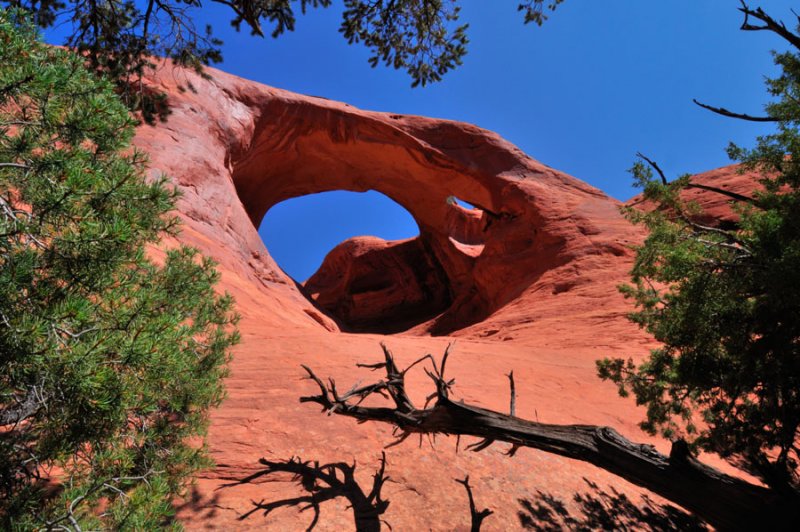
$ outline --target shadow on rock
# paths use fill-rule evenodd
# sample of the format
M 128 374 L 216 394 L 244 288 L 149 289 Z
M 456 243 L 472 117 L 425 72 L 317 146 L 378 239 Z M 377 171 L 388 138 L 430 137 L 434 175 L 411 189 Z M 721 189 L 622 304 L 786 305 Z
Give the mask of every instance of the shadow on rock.
M 263 458 L 258 461 L 264 469 L 234 482 L 222 485 L 220 489 L 253 482 L 258 479 L 279 473 L 292 473 L 291 481 L 296 482 L 306 491 L 307 495 L 273 501 L 253 501 L 253 509 L 240 516 L 238 520 L 246 520 L 259 511 L 266 517 L 277 508 L 298 506 L 301 512 L 313 510 L 314 516 L 307 530 L 313 530 L 320 520 L 321 503 L 340 497 L 347 499 L 353 512 L 356 530 L 367 532 L 380 531 L 383 521 L 380 517 L 389 506 L 389 501 L 381 498 L 383 484 L 391 479 L 385 475 L 386 457 L 383 453 L 380 467 L 373 476 L 373 482 L 369 493 L 365 492 L 356 481 L 354 476 L 356 465 L 340 462 L 321 465 L 315 461 L 304 461 L 297 457 L 284 461 L 270 461 Z
M 197 513 L 206 519 L 210 519 L 216 517 L 219 509 L 230 510 L 234 509 L 220 505 L 220 496 L 216 493 L 211 497 L 205 497 L 196 487 L 192 487 L 186 500 L 174 506 L 177 513 L 187 510 Z
M 576 493 L 572 498 L 579 508 L 579 513 L 572 514 L 564 501 L 549 494 L 538 491 L 538 496 L 535 500 L 519 499 L 521 508 L 518 512 L 520 523 L 526 529 L 550 531 L 572 530 L 576 531 L 607 530 L 698 531 L 708 530 L 703 521 L 674 506 L 656 503 L 645 495 L 637 505 L 624 494 L 617 491 L 612 487 L 610 492 L 603 490 L 596 484 L 584 478 L 590 489 L 583 493 Z

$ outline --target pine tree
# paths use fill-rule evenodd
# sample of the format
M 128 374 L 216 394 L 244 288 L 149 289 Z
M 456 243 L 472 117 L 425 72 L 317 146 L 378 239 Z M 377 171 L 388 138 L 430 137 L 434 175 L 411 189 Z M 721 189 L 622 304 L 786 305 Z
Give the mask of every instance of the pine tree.
M 741 163 L 740 170 L 760 174 L 759 187 L 747 196 L 705 186 L 708 194 L 724 194 L 740 218 L 733 228 L 706 225 L 698 221 L 698 206 L 685 202 L 680 192 L 694 185 L 689 175 L 669 183 L 657 165 L 646 159 L 638 161 L 631 170 L 646 198 L 659 207 L 649 212 L 627 209 L 628 218 L 649 228 L 649 236 L 638 252 L 632 274 L 633 284 L 622 289 L 639 307 L 630 317 L 662 343 L 641 365 L 619 358 L 599 362 L 600 376 L 616 383 L 622 396 L 632 392 L 638 404 L 647 406 L 647 418 L 641 426 L 650 433 L 660 432 L 669 439 L 686 439 L 695 447 L 720 454 L 761 477 L 772 489 L 797 496 L 800 486 L 798 474 L 800 422 L 800 129 L 800 36 L 759 9 L 752 9 L 742 1 L 743 29 L 773 31 L 791 45 L 790 51 L 774 54 L 781 76 L 766 83 L 774 101 L 766 106 L 765 117 L 752 117 L 705 105 L 709 109 L 732 118 L 776 122 L 777 132 L 759 138 L 754 149 L 744 149 L 733 145 L 728 149 L 732 159 Z
M 105 0 L 101 2 L 76 0 L 3 0 L 5 5 L 30 11 L 39 27 L 46 28 L 59 24 L 73 27 L 64 44 L 84 55 L 92 68 L 114 81 L 117 91 L 130 108 L 141 112 L 144 119 L 151 123 L 158 118 L 165 119 L 169 111 L 166 95 L 144 85 L 140 82 L 155 65 L 154 56 L 166 57 L 201 74 L 204 66 L 222 61 L 222 41 L 215 37 L 211 26 L 198 27 L 193 18 L 204 6 L 200 0 Z M 361 43 L 371 51 L 369 62 L 373 68 L 380 64 L 407 71 L 414 87 L 440 81 L 445 74 L 460 65 L 467 52 L 467 25 L 459 23 L 459 0 L 343 0 L 344 9 L 339 31 L 350 44 Z M 263 37 L 266 31 L 276 38 L 295 29 L 298 10 L 303 14 L 309 9 L 328 8 L 333 0 L 210 0 L 228 7 L 232 16 L 230 23 L 238 31 L 243 25 L 255 36 Z M 524 22 L 540 25 L 563 0 L 523 0 L 516 7 L 524 15 Z
M 223 399 L 222 379 L 230 347 L 237 339 L 231 298 L 213 291 L 218 276 L 211 261 L 184 247 L 168 250 L 162 260 L 152 261 L 145 249 L 177 229 L 177 220 L 169 214 L 177 197 L 163 178 L 146 182 L 144 172 L 145 157 L 130 147 L 135 123 L 109 83 L 84 68 L 83 57 L 39 43 L 34 27 L 17 12 L 0 12 L 0 529 L 65 527 L 150 529 L 168 523 L 172 497 L 180 493 L 189 475 L 209 463 L 204 448 L 189 441 L 205 431 L 208 409 Z
M 650 234 L 637 251 L 630 284 L 621 289 L 637 305 L 630 317 L 662 344 L 637 366 L 632 359 L 608 358 L 598 362 L 599 377 L 615 382 L 622 396 L 632 395 L 648 409 L 642 429 L 673 440 L 668 456 L 649 445 L 632 443 L 611 427 L 548 424 L 516 417 L 514 375 L 510 375 L 510 414 L 451 399 L 452 376 L 445 374 L 448 349 L 438 362 L 429 354 L 401 369 L 384 345 L 384 361 L 362 367 L 384 370 L 385 377 L 367 385 L 357 384 L 347 392 L 303 367 L 319 391 L 300 400 L 320 405 L 324 413 L 393 425 L 397 445 L 412 435 L 446 434 L 481 438 L 466 448 L 480 452 L 499 442 L 511 443 L 510 456 L 524 446 L 591 463 L 680 505 L 720 530 L 796 530 L 800 521 L 800 249 L 800 14 L 794 32 L 767 14 L 742 2 L 743 30 L 774 32 L 790 45 L 790 50 L 773 55 L 782 74 L 766 83 L 773 101 L 767 105 L 765 117 L 742 114 L 703 104 L 699 105 L 727 117 L 776 124 L 776 133 L 760 137 L 752 150 L 730 145 L 729 156 L 740 164 L 739 170 L 760 176 L 750 194 L 739 194 L 705 183 L 694 183 L 689 174 L 669 182 L 657 164 L 643 156 L 631 168 L 651 209 L 630 208 L 625 211 L 630 220 L 647 228 Z M 704 220 L 698 206 L 684 200 L 687 188 L 698 188 L 729 200 L 739 221 L 717 225 Z M 436 386 L 423 407 L 414 406 L 405 388 L 405 373 L 421 364 Z M 698 449 L 716 453 L 736 467 L 761 478 L 763 486 L 720 472 L 696 458 Z M 366 398 L 381 395 L 388 401 L 378 406 L 366 406 Z

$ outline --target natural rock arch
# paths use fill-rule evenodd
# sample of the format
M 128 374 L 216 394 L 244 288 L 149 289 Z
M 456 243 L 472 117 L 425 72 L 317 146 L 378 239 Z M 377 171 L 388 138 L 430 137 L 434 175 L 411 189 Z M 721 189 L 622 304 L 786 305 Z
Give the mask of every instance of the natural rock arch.
M 350 234 L 373 235 L 374 223 L 370 218 L 376 216 L 385 221 L 394 220 L 402 227 L 403 237 L 392 241 L 376 236 L 356 236 L 336 241 L 311 273 L 304 264 L 300 278 L 283 268 L 297 283 L 298 288 L 318 309 L 337 321 L 342 331 L 390 334 L 406 330 L 425 322 L 445 311 L 451 303 L 450 285 L 441 267 L 419 237 L 419 226 L 407 210 L 380 193 L 369 195 L 349 192 L 325 197 L 325 193 L 299 197 L 271 207 L 259 225 L 259 232 L 274 259 L 303 248 L 309 238 L 330 243 L 335 234 L 342 235 L 342 229 L 347 226 Z M 301 231 L 292 226 L 299 222 L 304 226 Z M 300 221 L 297 216 L 310 217 Z M 295 269 L 301 267 L 294 259 Z M 274 213 L 278 206 L 283 212 Z M 397 236 L 398 230 L 389 231 Z M 305 198 L 311 201 L 296 201 Z
M 281 299 L 285 314 L 264 316 L 269 322 L 311 325 L 309 317 L 331 331 L 340 329 L 335 322 L 350 322 L 353 330 L 391 331 L 411 328 L 411 333 L 492 336 L 507 323 L 526 324 L 597 312 L 598 299 L 618 283 L 619 255 L 631 256 L 629 245 L 641 238 L 641 230 L 632 229 L 619 213 L 619 203 L 589 185 L 535 161 L 496 134 L 469 124 L 429 118 L 363 111 L 342 103 L 290 93 L 210 70 L 213 79 L 202 79 L 185 71 L 164 66 L 155 80 L 173 96 L 170 121 L 139 135 L 136 143 L 152 155 L 152 171 L 168 173 L 184 194 L 180 210 L 187 222 L 182 240 L 197 243 L 225 265 L 225 269 L 253 282 L 271 298 Z M 414 256 L 441 274 L 442 283 L 434 292 L 448 293 L 448 297 L 433 296 L 437 302 L 410 322 L 402 320 L 402 313 L 384 312 L 340 320 L 331 309 L 314 308 L 270 257 L 255 230 L 268 208 L 289 198 L 332 190 L 364 191 L 373 189 L 390 197 L 409 211 L 421 229 Z M 397 247 L 376 241 L 346 244 L 341 253 L 345 248 L 369 253 L 373 262 L 397 260 Z M 348 288 L 316 279 L 315 291 L 331 300 Z M 575 290 L 582 292 L 579 298 L 556 299 L 559 294 Z M 188 77 L 196 92 L 178 90 Z M 371 284 L 358 274 L 347 285 Z M 478 209 L 464 209 L 452 197 L 468 202 Z M 522 294 L 536 294 L 521 305 L 517 304 Z M 402 323 L 394 329 L 385 325 L 397 319 Z
M 451 164 L 442 166 L 435 151 L 417 138 L 386 122 L 358 117 L 333 109 L 320 113 L 318 109 L 302 105 L 289 105 L 283 110 L 270 109 L 263 115 L 272 118 L 261 125 L 249 148 L 233 165 L 233 180 L 244 206 L 254 225 L 258 225 L 269 208 L 282 201 L 303 195 L 336 190 L 359 192 L 375 190 L 393 199 L 410 213 L 420 227 L 420 236 L 407 242 L 390 244 L 378 239 L 345 242 L 336 248 L 308 284 L 317 301 L 346 329 L 358 331 L 387 332 L 405 329 L 447 312 L 453 303 L 472 302 L 475 318 L 458 311 L 458 321 L 474 321 L 487 312 L 484 290 L 471 276 L 477 259 L 457 243 L 469 234 L 471 242 L 491 225 L 487 211 L 467 211 L 448 199 L 456 192 L 475 205 L 487 205 L 490 213 L 497 203 L 484 183 Z M 393 264 L 394 279 L 374 274 L 390 271 L 379 266 Z M 414 282 L 402 283 L 409 275 Z M 400 123 L 403 119 L 396 117 L 389 120 Z M 409 293 L 398 293 L 405 287 Z
M 478 322 L 512 299 L 546 271 L 575 257 L 576 251 L 569 242 L 575 230 L 586 235 L 583 217 L 575 213 L 572 228 L 550 224 L 551 210 L 569 208 L 571 204 L 608 203 L 608 198 L 585 184 L 540 165 L 492 133 L 473 126 L 440 120 L 365 112 L 323 100 L 314 103 L 277 98 L 266 102 L 249 143 L 231 156 L 232 180 L 251 222 L 257 226 L 268 209 L 279 202 L 302 195 L 336 190 L 381 192 L 408 210 L 420 226 L 420 236 L 412 242 L 390 244 L 379 240 L 342 243 L 309 283 L 321 306 L 348 331 L 392 332 L 416 326 L 419 331 L 442 335 Z M 352 262 L 363 262 L 368 254 L 373 273 L 382 263 L 394 265 L 397 273 L 414 272 L 416 281 L 408 296 L 415 303 L 427 298 L 426 305 L 404 304 L 396 286 L 390 302 L 378 310 L 369 301 L 384 300 L 392 279 L 369 279 L 370 273 Z M 335 269 L 353 274 L 344 282 L 331 272 Z M 456 196 L 478 208 L 466 209 L 452 199 Z M 372 298 L 365 295 L 372 284 L 381 287 Z M 554 198 L 553 184 L 558 184 L 564 197 Z
M 178 214 L 184 219 L 179 241 L 196 246 L 220 263 L 221 287 L 237 298 L 243 341 L 231 360 L 230 398 L 211 420 L 210 444 L 220 465 L 197 483 L 203 498 L 181 513 L 182 519 L 229 524 L 250 500 L 286 492 L 277 485 L 242 486 L 226 494 L 216 490 L 223 478 L 239 478 L 266 451 L 286 460 L 301 449 L 307 458 L 324 462 L 353 458 L 364 464 L 374 459 L 375 449 L 386 443 L 386 431 L 369 426 L 353 427 L 316 414 L 296 399 L 309 391 L 307 383 L 298 381 L 300 363 L 307 363 L 342 382 L 349 382 L 353 366 L 377 348 L 378 336 L 340 334 L 334 322 L 312 306 L 269 256 L 254 227 L 269 204 L 322 186 L 312 181 L 325 175 L 326 187 L 382 190 L 398 200 L 408 195 L 407 207 L 426 228 L 433 256 L 463 288 L 444 313 L 388 340 L 401 356 L 415 356 L 454 340 L 418 337 L 448 331 L 458 338 L 457 355 L 447 367 L 457 373 L 463 390 L 479 390 L 488 408 L 505 409 L 507 384 L 502 373 L 512 368 L 521 372 L 519 412 L 547 413 L 548 421 L 614 424 L 635 435 L 636 409 L 618 400 L 614 391 L 590 387 L 597 350 L 645 346 L 643 335 L 623 317 L 628 308 L 616 290 L 631 262 L 627 246 L 643 236 L 618 214 L 619 203 L 593 188 L 533 160 L 494 134 L 466 124 L 361 111 L 343 104 L 269 88 L 210 69 L 211 80 L 167 67 L 158 71 L 155 82 L 169 93 L 173 112 L 167 124 L 140 127 L 135 143 L 149 154 L 151 174 L 166 173 L 182 192 Z M 431 501 L 452 495 L 455 467 L 499 481 L 480 500 L 496 509 L 495 522 L 506 528 L 514 527 L 517 495 L 556 478 L 552 486 L 562 496 L 571 496 L 569 479 L 605 479 L 629 494 L 633 489 L 603 471 L 538 453 L 521 453 L 512 462 L 499 453 L 449 453 L 446 461 L 421 460 L 417 449 L 395 448 L 390 467 L 404 472 L 401 489 L 393 495 L 392 518 L 416 529 L 439 518 L 442 508 L 420 503 L 418 489 Z M 465 214 L 485 220 L 477 234 L 460 233 L 462 211 L 447 209 L 451 194 L 484 210 Z M 270 523 L 296 525 L 297 516 L 270 516 Z M 177 90 L 188 79 L 198 92 Z

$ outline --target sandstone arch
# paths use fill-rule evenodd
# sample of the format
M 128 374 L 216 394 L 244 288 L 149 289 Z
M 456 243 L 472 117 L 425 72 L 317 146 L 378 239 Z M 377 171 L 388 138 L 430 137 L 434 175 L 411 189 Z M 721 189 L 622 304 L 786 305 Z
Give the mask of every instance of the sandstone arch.
M 358 193 L 332 194 L 327 197 L 294 203 L 298 210 L 292 211 L 290 205 L 294 200 L 288 200 L 270 208 L 259 226 L 259 231 L 274 258 L 288 257 L 288 253 L 295 253 L 307 245 L 306 239 L 334 244 L 311 271 L 303 265 L 304 273 L 295 278 L 298 288 L 320 311 L 328 314 L 343 331 L 391 334 L 406 330 L 429 320 L 445 311 L 452 301 L 449 282 L 436 258 L 424 247 L 417 223 L 406 209 L 379 193 L 368 196 Z M 393 218 L 402 223 L 404 237 L 391 242 L 376 236 L 358 236 L 346 239 L 330 240 L 336 234 L 341 235 L 340 222 L 349 227 L 349 234 L 371 235 L 376 222 L 372 217 L 387 221 Z M 303 225 L 302 231 L 292 227 L 293 222 Z M 295 269 L 302 268 L 294 258 Z M 280 206 L 283 214 L 273 213 Z M 389 232 L 397 235 L 398 231 L 393 228 Z M 298 219 L 300 213 L 309 219 Z
M 405 363 L 432 349 L 435 353 L 458 336 L 457 354 L 449 364 L 467 398 L 479 390 L 484 407 L 506 409 L 507 383 L 503 373 L 513 368 L 520 376 L 518 411 L 556 423 L 613 425 L 634 439 L 647 441 L 634 425 L 641 415 L 633 404 L 620 401 L 612 388 L 594 386 L 594 360 L 605 351 L 647 346 L 642 334 L 623 317 L 627 309 L 615 286 L 626 279 L 631 255 L 626 247 L 642 236 L 618 214 L 619 203 L 586 184 L 534 161 L 497 135 L 466 124 L 361 111 L 344 104 L 288 93 L 209 69 L 211 80 L 164 66 L 153 81 L 170 94 L 173 113 L 166 125 L 140 127 L 135 143 L 151 155 L 151 173 L 166 173 L 183 193 L 178 210 L 184 221 L 180 241 L 197 246 L 220 263 L 223 288 L 235 296 L 241 314 L 242 343 L 235 351 L 228 380 L 229 400 L 211 416 L 210 445 L 218 466 L 198 479 L 198 497 L 179 513 L 188 526 L 229 528 L 254 500 L 278 500 L 290 495 L 280 484 L 241 486 L 224 493 L 218 485 L 247 475 L 266 452 L 273 459 L 288 459 L 301 450 L 309 460 L 373 463 L 376 451 L 389 439 L 389 432 L 377 426 L 348 426 L 297 403 L 297 398 L 311 391 L 298 379 L 302 362 L 343 382 L 351 382 L 353 365 L 374 354 L 380 339 L 387 340 Z M 335 183 L 331 173 L 325 186 L 365 188 L 395 186 L 388 194 L 396 199 L 402 194 L 426 229 L 432 255 L 463 288 L 443 313 L 398 336 L 345 335 L 322 310 L 314 307 L 272 261 L 253 225 L 270 203 L 309 189 L 308 180 L 330 167 L 341 170 Z M 517 498 L 542 487 L 569 501 L 584 476 L 631 494 L 643 492 L 598 469 L 540 453 L 522 451 L 511 461 L 501 453 L 454 454 L 451 446 L 428 451 L 411 446 L 393 448 L 390 459 L 392 474 L 401 472 L 390 511 L 393 525 L 413 529 L 441 521 L 441 505 L 422 503 L 453 495 L 452 478 L 469 471 L 481 493 L 481 503 L 496 510 L 492 525 L 509 530 L 516 524 Z M 446 210 L 449 193 L 480 207 L 484 212 Z M 327 525 L 344 530 L 353 516 L 331 511 Z M 268 526 L 293 528 L 298 515 L 271 516 Z M 309 162 L 299 150 L 303 145 L 327 156 Z M 369 174 L 377 159 L 393 166 L 390 173 Z M 475 235 L 463 216 L 487 221 Z M 447 522 L 458 523 L 464 513 L 461 504 L 457 515 L 448 515 Z M 179 92 L 188 79 L 198 92 Z M 449 338 L 422 337 L 452 330 Z
M 464 303 L 472 305 L 470 317 L 463 311 L 456 311 L 458 322 L 478 319 L 487 312 L 488 291 L 470 275 L 477 262 L 452 237 L 463 240 L 465 235 L 477 235 L 490 227 L 487 211 L 497 210 L 497 201 L 479 176 L 446 160 L 437 150 L 399 127 L 400 116 L 384 120 L 355 115 L 336 108 L 325 110 L 291 102 L 273 102 L 264 112 L 265 117 L 247 150 L 233 161 L 233 183 L 253 224 L 258 225 L 266 211 L 275 204 L 297 196 L 334 190 L 363 191 L 376 190 L 396 201 L 414 217 L 420 229 L 420 237 L 404 243 L 388 243 L 375 239 L 346 242 L 336 248 L 317 273 L 308 282 L 315 299 L 341 326 L 354 331 L 392 332 L 432 320 L 448 311 L 454 303 L 465 309 Z M 475 204 L 488 206 L 481 216 L 476 216 L 447 200 L 457 191 Z
M 416 324 L 418 332 L 438 334 L 455 332 L 485 319 L 532 285 L 547 272 L 585 255 L 624 254 L 618 233 L 597 230 L 598 214 L 611 219 L 611 227 L 620 222 L 615 202 L 588 185 L 541 165 L 492 133 L 473 126 L 441 120 L 360 111 L 346 105 L 321 99 L 305 98 L 267 88 L 262 94 L 243 98 L 252 120 L 252 130 L 225 148 L 232 183 L 253 226 L 257 227 L 266 211 L 278 202 L 302 195 L 335 190 L 361 191 L 375 190 L 392 198 L 410 212 L 420 227 L 419 241 L 398 246 L 377 241 L 352 243 L 336 250 L 338 266 L 351 257 L 344 250 L 359 250 L 362 257 L 368 250 L 373 264 L 394 263 L 403 255 L 408 270 L 410 257 L 426 266 L 422 284 L 432 302 L 419 315 L 425 319 Z M 365 303 L 355 317 L 338 315 L 332 306 L 323 307 L 339 324 L 374 323 L 403 322 L 399 328 L 366 326 L 367 330 L 385 332 L 407 328 L 402 307 L 397 315 L 389 309 L 375 310 Z M 322 270 L 313 283 L 322 300 L 342 299 L 370 281 L 358 274 L 345 285 L 325 283 L 326 274 Z M 466 210 L 448 199 L 455 195 L 480 209 Z
M 460 334 L 488 336 L 513 313 L 513 323 L 530 323 L 555 318 L 563 321 L 564 313 L 594 313 L 598 298 L 593 292 L 607 293 L 618 281 L 619 255 L 631 256 L 627 246 L 641 237 L 618 213 L 619 203 L 587 184 L 537 162 L 494 133 L 468 124 L 428 118 L 362 111 L 342 103 L 290 93 L 212 71 L 213 79 L 201 79 L 191 73 L 164 67 L 156 81 L 172 95 L 173 113 L 168 123 L 139 134 L 137 144 L 151 154 L 154 172 L 169 173 L 184 193 L 181 211 L 187 219 L 185 240 L 198 242 L 230 269 L 259 284 L 272 297 L 288 301 L 284 305 L 290 312 L 305 309 L 293 322 L 336 330 L 336 316 L 326 317 L 324 309 L 314 308 L 273 262 L 255 230 L 268 208 L 288 198 L 329 190 L 380 191 L 407 209 L 421 228 L 416 254 L 442 274 L 447 305 L 432 305 L 438 310 L 412 330 L 422 334 Z M 392 261 L 396 246 L 362 242 L 358 248 Z M 571 301 L 566 309 L 554 297 L 575 289 L 586 292 L 584 306 Z M 505 308 L 523 293 L 535 294 L 523 307 Z M 180 92 L 176 87 L 188 77 L 198 92 Z M 471 211 L 447 200 L 453 195 L 479 208 Z M 333 299 L 340 287 L 315 287 Z M 379 317 L 386 322 L 393 318 L 391 313 Z M 180 160 L 165 155 L 180 152 Z

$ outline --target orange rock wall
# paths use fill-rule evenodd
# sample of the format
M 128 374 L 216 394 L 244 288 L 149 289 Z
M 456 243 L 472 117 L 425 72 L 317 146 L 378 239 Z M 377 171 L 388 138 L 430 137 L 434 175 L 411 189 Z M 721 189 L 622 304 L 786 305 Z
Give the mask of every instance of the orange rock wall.
M 151 82 L 169 93 L 173 112 L 167 124 L 140 127 L 134 143 L 150 155 L 150 174 L 167 174 L 183 194 L 178 207 L 185 227 L 178 239 L 217 259 L 222 275 L 221 288 L 235 295 L 241 316 L 242 343 L 235 349 L 226 403 L 213 413 L 208 443 L 218 466 L 200 477 L 190 499 L 179 504 L 179 517 L 189 529 L 304 530 L 314 513 L 288 504 L 265 515 L 251 512 L 255 501 L 275 502 L 309 494 L 288 475 L 239 481 L 259 470 L 258 459 L 285 460 L 297 455 L 305 460 L 357 463 L 355 480 L 368 489 L 384 445 L 392 441 L 390 428 L 326 416 L 297 399 L 315 388 L 301 379 L 300 363 L 311 365 L 320 375 L 333 375 L 342 388 L 376 375 L 354 368 L 356 362 L 376 362 L 384 340 L 404 364 L 427 352 L 440 354 L 448 342 L 456 342 L 448 369 L 456 380 L 455 394 L 489 408 L 506 409 L 508 403 L 507 372 L 516 372 L 518 415 L 544 422 L 610 424 L 629 437 L 665 447 L 665 443 L 645 436 L 635 426 L 644 414 L 595 377 L 594 360 L 606 355 L 644 356 L 651 341 L 624 318 L 630 309 L 615 287 L 627 278 L 633 254 L 629 247 L 643 239 L 642 229 L 629 225 L 619 213 L 620 203 L 587 184 L 537 162 L 495 134 L 472 125 L 436 119 L 362 111 L 342 103 L 290 93 L 210 70 L 211 80 L 165 65 Z M 564 501 L 566 510 L 581 515 L 573 495 L 593 490 L 583 479 L 621 491 L 637 502 L 643 491 L 589 465 L 526 449 L 509 459 L 498 444 L 481 453 L 456 452 L 454 439 L 435 442 L 409 443 L 387 450 L 386 519 L 397 530 L 468 530 L 467 494 L 451 479 L 469 474 L 479 505 L 496 511 L 484 524 L 489 531 L 520 528 L 526 501 L 541 501 L 543 494 Z M 270 207 L 295 196 L 337 189 L 381 191 L 408 209 L 420 227 L 419 238 L 397 242 L 361 237 L 340 244 L 303 287 L 277 267 L 257 234 L 257 226 Z M 346 499 L 336 497 L 321 505 L 318 530 L 348 530 L 356 525 Z M 409 384 L 420 402 L 430 390 L 421 371 Z M 477 206 L 466 210 L 453 202 L 451 195 Z M 197 92 L 178 90 L 189 81 Z M 369 331 L 383 334 L 350 334 L 345 331 Z

